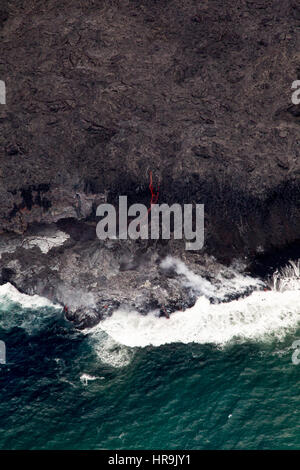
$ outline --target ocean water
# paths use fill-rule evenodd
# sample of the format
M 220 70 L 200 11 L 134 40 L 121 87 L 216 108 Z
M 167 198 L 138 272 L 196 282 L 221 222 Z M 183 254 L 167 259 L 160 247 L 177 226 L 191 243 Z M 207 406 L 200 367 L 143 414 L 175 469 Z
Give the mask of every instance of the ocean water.
M 196 305 L 190 310 L 173 314 L 169 320 L 157 317 L 155 313 L 144 317 L 133 312 L 119 311 L 94 329 L 80 332 L 65 320 L 61 309 L 40 298 L 21 295 L 11 285 L 0 286 L 0 340 L 5 341 L 7 350 L 7 363 L 0 366 L 0 449 L 300 449 L 300 397 L 299 388 L 300 366 L 292 363 L 293 342 L 300 337 L 300 291 L 293 290 L 282 292 L 258 291 L 245 298 L 227 303 L 211 304 L 205 296 L 200 296 Z

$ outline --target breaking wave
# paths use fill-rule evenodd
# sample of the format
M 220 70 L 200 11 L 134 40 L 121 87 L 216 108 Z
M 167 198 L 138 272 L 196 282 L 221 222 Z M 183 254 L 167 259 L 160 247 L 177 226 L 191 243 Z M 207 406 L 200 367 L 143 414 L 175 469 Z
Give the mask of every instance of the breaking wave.
M 0 328 L 10 329 L 14 327 L 20 327 L 30 333 L 39 329 L 44 323 L 45 319 L 53 317 L 54 312 L 61 310 L 61 306 L 54 304 L 45 298 L 37 295 L 27 295 L 20 292 L 12 285 L 8 283 L 0 286 Z
M 267 339 L 284 336 L 286 331 L 297 327 L 300 319 L 300 291 L 287 291 L 282 293 L 273 291 L 265 292 L 253 292 L 249 297 L 222 304 L 211 304 L 209 300 L 203 296 L 199 298 L 193 307 L 183 312 L 179 311 L 172 314 L 169 319 L 158 316 L 154 313 L 143 316 L 138 313 L 119 310 L 96 327 L 103 330 L 118 343 L 132 347 L 144 347 L 149 345 L 158 346 L 169 343 L 213 343 L 221 346 L 232 341 Z
M 300 290 L 299 263 L 291 263 L 280 271 L 275 273 L 270 281 L 271 290 L 266 291 L 262 290 L 264 283 L 241 272 L 242 267 L 231 266 L 225 271 L 215 272 L 212 281 L 191 271 L 181 260 L 168 257 L 162 262 L 162 268 L 173 269 L 182 279 L 182 284 L 197 292 L 198 299 L 194 306 L 184 311 L 178 311 L 171 314 L 169 319 L 162 317 L 155 311 L 144 316 L 135 311 L 130 311 L 120 308 L 94 328 L 84 330 L 101 362 L 116 368 L 127 366 L 133 359 L 136 347 L 157 346 L 170 343 L 211 343 L 222 346 L 232 342 L 271 340 L 275 338 L 282 338 L 287 332 L 298 328 L 300 317 Z M 37 326 L 46 317 L 53 315 L 53 310 L 62 308 L 37 295 L 30 296 L 21 293 L 8 282 L 0 287 L 0 326 L 5 327 L 16 325 L 29 330 Z M 222 303 L 229 295 L 246 292 L 248 288 L 252 293 L 246 297 Z
M 24 308 L 30 308 L 35 309 L 44 307 L 61 308 L 61 307 L 54 304 L 47 299 L 43 297 L 36 295 L 29 295 L 19 292 L 11 283 L 7 283 L 0 286 L 0 300 L 2 304 L 9 303 L 15 303 L 20 305 Z
M 129 347 L 145 347 L 149 345 L 158 346 L 170 343 L 211 343 L 221 346 L 234 341 L 262 340 L 267 341 L 275 338 L 282 338 L 288 331 L 298 328 L 300 317 L 300 291 L 299 264 L 291 263 L 278 274 L 271 290 L 267 291 L 261 290 L 264 284 L 261 280 L 252 278 L 235 271 L 232 266 L 230 279 L 226 279 L 222 273 L 218 273 L 215 280 L 223 282 L 211 282 L 189 270 L 183 262 L 169 257 L 162 264 L 163 269 L 173 267 L 183 279 L 183 283 L 201 294 L 193 307 L 184 311 L 178 311 L 172 314 L 169 319 L 158 316 L 157 312 L 152 312 L 145 317 L 134 311 L 128 311 L 120 309 L 111 316 L 95 327 L 96 331 L 103 330 L 116 342 Z M 213 303 L 210 298 L 219 300 L 226 297 L 229 293 L 240 292 L 248 288 L 258 288 L 247 297 L 225 303 Z

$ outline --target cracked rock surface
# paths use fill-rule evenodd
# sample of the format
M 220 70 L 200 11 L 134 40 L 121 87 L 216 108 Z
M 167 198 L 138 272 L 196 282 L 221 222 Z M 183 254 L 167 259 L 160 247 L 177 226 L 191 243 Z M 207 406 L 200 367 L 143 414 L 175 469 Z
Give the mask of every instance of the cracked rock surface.
M 1 78 L 6 82 L 7 104 L 0 107 L 1 140 L 0 151 L 0 229 L 23 233 L 33 221 L 51 222 L 68 217 L 85 218 L 92 210 L 91 195 L 115 202 L 118 195 L 126 194 L 135 202 L 149 202 L 148 181 L 150 169 L 161 186 L 160 202 L 202 202 L 206 204 L 207 226 L 207 246 L 217 254 L 226 251 L 229 258 L 233 251 L 254 250 L 257 245 L 280 246 L 299 237 L 299 108 L 291 103 L 291 84 L 300 75 L 298 62 L 300 9 L 299 1 L 259 0 L 240 0 L 234 3 L 217 0 L 199 2 L 195 0 L 163 0 L 157 1 L 59 0 L 2 0 L 0 12 L 1 38 Z M 219 234 L 225 222 L 226 236 Z M 255 236 L 250 237 L 254 222 Z

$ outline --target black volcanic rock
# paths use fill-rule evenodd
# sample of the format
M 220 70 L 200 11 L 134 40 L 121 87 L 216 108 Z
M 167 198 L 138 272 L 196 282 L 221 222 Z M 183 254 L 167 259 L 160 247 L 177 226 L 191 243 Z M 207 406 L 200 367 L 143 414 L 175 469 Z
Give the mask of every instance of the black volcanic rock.
M 80 233 L 88 233 L 91 227 L 95 228 L 92 223 L 64 221 L 64 232 L 54 225 L 32 226 L 25 235 L 4 234 L 0 239 L 0 284 L 10 282 L 20 291 L 29 295 L 38 294 L 63 307 L 67 319 L 81 329 L 94 326 L 119 308 L 138 312 L 143 315 L 153 312 L 157 315 L 168 317 L 172 312 L 192 307 L 199 296 L 205 295 L 213 302 L 224 301 L 250 294 L 253 290 L 263 286 L 257 282 L 240 285 L 237 269 L 218 264 L 214 258 L 200 253 L 184 252 L 181 240 L 173 240 L 166 245 L 159 240 L 151 245 L 145 240 L 127 241 L 112 240 L 107 242 L 98 240 L 96 236 L 87 238 L 78 238 L 78 231 L 73 229 L 81 225 Z M 183 258 L 184 262 L 178 259 Z
M 127 194 L 131 202 L 149 203 L 148 181 L 150 170 L 156 182 L 160 181 L 160 202 L 205 202 L 206 224 L 206 250 L 226 260 L 243 253 L 254 253 L 259 248 L 280 247 L 299 238 L 300 222 L 299 108 L 291 103 L 291 83 L 300 76 L 298 59 L 300 7 L 298 1 L 254 0 L 236 2 L 213 0 L 201 2 L 194 0 L 116 0 L 64 0 L 15 0 L 2 2 L 0 10 L 1 42 L 1 58 L 0 78 L 7 83 L 7 105 L 0 105 L 1 140 L 0 145 L 0 230 L 22 233 L 34 222 L 49 223 L 71 218 L 81 220 L 94 217 L 96 204 L 104 200 L 115 203 L 119 195 Z

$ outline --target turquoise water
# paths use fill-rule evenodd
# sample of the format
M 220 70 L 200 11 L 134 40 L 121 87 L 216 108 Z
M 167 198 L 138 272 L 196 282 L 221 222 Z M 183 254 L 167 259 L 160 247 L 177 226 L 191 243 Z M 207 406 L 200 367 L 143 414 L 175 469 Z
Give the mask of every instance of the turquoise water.
M 287 335 L 281 340 L 233 343 L 222 349 L 210 344 L 172 344 L 155 347 L 135 348 L 129 351 L 127 365 L 119 368 L 103 362 L 92 337 L 76 331 L 64 319 L 61 311 L 45 307 L 37 310 L 23 309 L 16 304 L 5 304 L 0 309 L 0 339 L 7 343 L 7 365 L 0 365 L 0 449 L 296 449 L 300 447 L 300 398 L 299 387 L 300 367 L 291 362 L 291 343 L 300 336 L 300 330 Z M 83 374 L 87 374 L 95 379 L 85 384 Z M 115 354 L 124 353 L 115 346 Z M 113 355 L 113 348 L 108 351 Z

